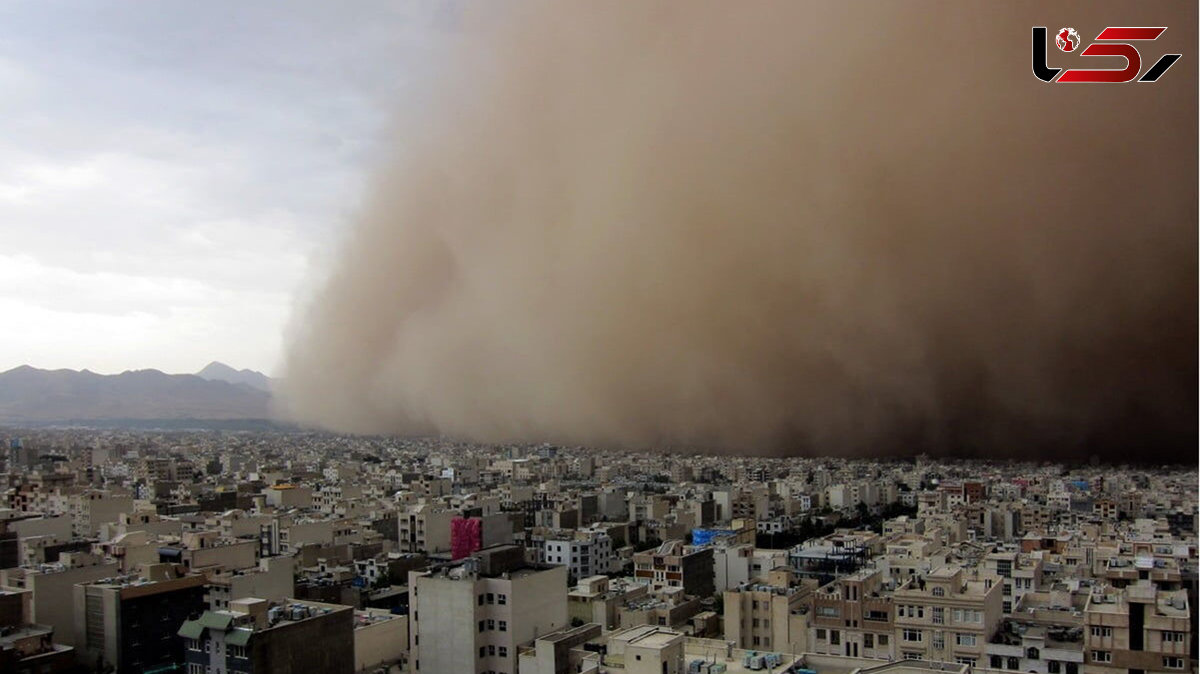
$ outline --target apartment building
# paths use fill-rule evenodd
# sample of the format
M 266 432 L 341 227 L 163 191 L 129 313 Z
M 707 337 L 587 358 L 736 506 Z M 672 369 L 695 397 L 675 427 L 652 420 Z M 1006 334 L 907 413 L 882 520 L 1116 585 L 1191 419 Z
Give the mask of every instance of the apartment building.
M 882 569 L 863 569 L 821 587 L 813 596 L 809 648 L 813 652 L 821 654 L 884 659 L 896 658 L 895 640 L 894 603 L 889 589 L 894 583 Z
M 0 589 L 11 590 L 27 590 L 31 592 L 32 622 L 48 626 L 53 629 L 56 642 L 69 646 L 78 646 L 83 634 L 77 636 L 74 615 L 74 586 L 79 583 L 86 583 L 119 574 L 119 565 L 90 553 L 78 552 L 61 554 L 57 563 L 42 564 L 34 568 L 15 568 L 0 570 Z
M 677 631 L 657 626 L 643 626 L 629 629 L 612 635 L 608 641 L 608 650 L 605 660 L 606 664 L 619 665 L 629 674 L 683 674 L 685 670 L 685 635 Z
M 894 592 L 895 616 L 895 648 L 899 658 L 931 660 L 978 666 L 985 661 L 986 645 L 1002 618 L 1002 584 L 999 577 L 989 575 L 970 579 L 961 567 L 951 565 L 942 567 L 908 581 Z
M 523 674 L 563 674 L 567 672 L 594 672 L 599 659 L 599 654 L 593 651 L 588 651 L 583 648 L 588 642 L 600 638 L 602 631 L 600 624 L 584 624 L 578 627 L 565 629 L 536 639 L 532 647 L 522 648 L 518 659 L 519 671 Z
M 583 579 L 567 593 L 568 609 L 568 617 L 574 622 L 598 624 L 603 630 L 615 629 L 619 624 L 621 607 L 649 595 L 649 585 L 630 581 L 621 578 L 611 579 L 601 574 Z
M 1012 551 L 991 553 L 985 557 L 984 564 L 987 571 L 1003 579 L 1002 598 L 1002 611 L 1007 614 L 1011 613 L 1025 593 L 1041 588 L 1044 570 L 1044 563 L 1042 559 Z
M 669 540 L 654 549 L 634 554 L 634 575 L 636 580 L 658 587 L 682 587 L 687 594 L 703 597 L 708 597 L 715 593 L 713 563 L 713 552 L 711 548 L 698 548 L 687 551 L 682 540 Z
M 205 598 L 205 605 L 212 610 L 228 609 L 234 600 L 252 597 L 278 602 L 295 595 L 295 582 L 296 560 L 290 557 L 270 557 L 260 560 L 256 567 L 244 569 L 235 569 L 209 572 Z
M 725 638 L 739 648 L 796 653 L 808 652 L 809 620 L 808 606 L 815 589 L 812 583 L 796 585 L 790 571 L 785 568 L 770 572 L 764 577 L 723 593 Z
M 788 551 L 758 548 L 751 544 L 737 544 L 729 545 L 717 544 L 712 546 L 714 569 L 714 592 L 721 592 L 738 586 L 781 566 L 786 566 L 788 562 Z
M 613 570 L 614 555 L 611 537 L 602 531 L 574 531 L 572 532 L 557 532 L 547 535 L 542 546 L 541 561 L 548 564 L 559 564 L 567 566 L 571 579 L 579 579 L 608 573 Z
M 68 497 L 68 513 L 72 520 L 72 532 L 74 536 L 83 538 L 98 536 L 102 524 L 116 522 L 122 513 L 128 513 L 134 510 L 133 498 L 128 495 L 101 490 L 86 490 Z
M 1079 674 L 1084 657 L 1084 626 L 1083 609 L 1089 597 L 1089 592 L 1053 590 L 1028 592 L 1022 595 L 1012 617 L 1006 617 L 987 645 L 987 666 L 992 669 L 1028 672 L 1035 674 Z
M 254 674 L 264 672 L 275 674 L 352 674 L 355 670 L 354 633 L 355 619 L 353 607 L 340 605 L 290 599 L 273 607 L 264 599 L 248 598 L 233 601 L 228 610 L 206 611 L 197 618 L 183 622 L 176 632 L 186 645 L 186 674 Z
M 410 603 L 410 655 L 413 672 L 441 672 L 514 674 L 517 670 L 517 648 L 540 636 L 567 626 L 567 570 L 565 566 L 528 565 L 521 548 L 509 545 L 486 548 L 463 560 L 409 573 Z
M 29 621 L 29 605 L 30 593 L 26 591 L 13 592 L 0 590 L 0 672 L 12 672 L 19 674 L 65 674 L 76 669 L 74 648 L 54 643 L 54 631 L 47 626 L 34 624 Z
M 179 542 L 163 545 L 158 548 L 159 559 L 164 562 L 181 564 L 190 569 L 248 569 L 256 566 L 260 543 L 255 540 L 235 540 L 222 539 L 217 531 L 193 531 L 184 533 Z
M 459 511 L 442 509 L 430 504 L 419 504 L 407 508 L 398 514 L 397 521 L 399 529 L 398 552 L 418 552 L 430 554 L 451 551 L 451 521 L 460 515 Z
M 278 484 L 267 487 L 264 491 L 267 505 L 277 508 L 290 508 L 306 509 L 314 507 L 314 497 L 312 488 L 288 484 Z
M 1084 610 L 1085 622 L 1084 674 L 1113 674 L 1119 670 L 1134 673 L 1191 671 L 1192 629 L 1187 591 L 1157 590 L 1150 581 L 1140 580 L 1122 589 L 1100 586 L 1093 591 Z
M 76 646 L 82 661 L 89 663 L 102 662 L 119 674 L 141 674 L 147 670 L 183 664 L 183 641 L 175 635 L 179 625 L 192 614 L 203 610 L 205 577 L 201 575 L 175 576 L 178 570 L 170 565 L 157 565 L 150 568 L 151 576 L 162 580 L 154 580 L 133 576 L 118 577 L 74 586 L 74 613 L 75 631 L 79 641 Z

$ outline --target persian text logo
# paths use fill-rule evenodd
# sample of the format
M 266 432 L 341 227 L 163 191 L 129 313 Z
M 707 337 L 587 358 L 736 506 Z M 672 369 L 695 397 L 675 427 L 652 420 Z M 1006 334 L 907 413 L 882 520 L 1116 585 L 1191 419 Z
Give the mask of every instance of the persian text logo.
M 1045 82 L 1068 83 L 1100 83 L 1155 82 L 1180 58 L 1181 54 L 1164 54 L 1139 78 L 1142 63 L 1140 51 L 1130 42 L 1157 40 L 1168 28 L 1164 27 L 1107 27 L 1095 38 L 1094 42 L 1079 52 L 1080 38 L 1074 28 L 1062 28 L 1055 36 L 1055 45 L 1065 53 L 1078 53 L 1082 56 L 1118 56 L 1126 59 L 1126 67 L 1122 69 L 1072 69 L 1050 68 L 1047 63 L 1048 33 L 1046 27 L 1033 27 L 1032 42 L 1032 68 L 1035 76 Z

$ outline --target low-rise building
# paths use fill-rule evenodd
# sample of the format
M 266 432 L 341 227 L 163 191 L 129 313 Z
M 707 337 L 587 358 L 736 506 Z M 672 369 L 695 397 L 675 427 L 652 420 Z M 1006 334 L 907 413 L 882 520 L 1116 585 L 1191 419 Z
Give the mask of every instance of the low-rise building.
M 682 587 L 687 594 L 700 597 L 708 597 L 715 594 L 713 564 L 713 552 L 711 548 L 697 548 L 687 551 L 682 540 L 671 540 L 663 543 L 654 549 L 634 554 L 634 575 L 637 580 L 657 587 Z
M 290 599 L 273 607 L 263 599 L 248 598 L 232 601 L 229 610 L 205 611 L 197 618 L 185 621 L 176 631 L 186 644 L 187 674 L 204 674 L 219 672 L 231 674 L 351 674 L 355 671 L 354 610 L 348 606 Z

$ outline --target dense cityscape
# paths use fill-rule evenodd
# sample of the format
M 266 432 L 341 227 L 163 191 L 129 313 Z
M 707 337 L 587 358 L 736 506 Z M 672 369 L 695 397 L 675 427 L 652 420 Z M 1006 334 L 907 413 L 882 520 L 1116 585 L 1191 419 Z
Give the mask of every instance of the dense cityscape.
M 7 0 L 0 2 L 0 391 L 0 674 L 1200 674 L 1200 385 L 1200 84 L 1197 0 L 1057 2 L 576 0 L 329 0 L 162 2 Z
M 357 437 L 310 433 L 9 428 L 5 433 L 3 508 L 0 512 L 0 672 L 53 672 L 468 672 L 542 674 L 573 672 L 852 672 L 1013 671 L 1058 674 L 1195 671 L 1197 579 L 1196 469 L 915 459 L 891 461 L 757 457 L 601 450 L 548 445 L 483 445 L 436 438 Z

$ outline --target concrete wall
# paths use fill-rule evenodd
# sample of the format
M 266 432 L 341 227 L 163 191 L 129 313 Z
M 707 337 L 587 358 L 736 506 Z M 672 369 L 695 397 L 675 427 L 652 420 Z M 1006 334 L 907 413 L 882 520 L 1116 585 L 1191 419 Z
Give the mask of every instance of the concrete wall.
M 389 619 L 378 621 L 356 627 L 354 631 L 354 648 L 355 670 L 359 671 L 402 660 L 407 656 L 409 639 L 408 616 L 393 616 Z M 368 609 L 368 612 L 376 612 L 387 616 L 386 611 Z
M 91 566 L 86 566 L 45 574 L 35 573 L 26 575 L 27 587 L 33 591 L 33 622 L 51 626 L 55 632 L 54 641 L 69 646 L 76 646 L 83 642 L 83 635 L 76 634 L 74 616 L 74 584 L 84 583 L 114 576 L 119 573 L 116 562 Z
M 15 521 L 8 524 L 9 529 L 17 532 L 18 538 L 24 538 L 34 536 L 52 536 L 59 542 L 69 541 L 72 537 L 72 528 L 71 519 L 64 515 L 54 515 Z
M 477 672 L 477 653 L 474 647 L 476 631 L 476 600 L 475 583 L 468 580 L 457 580 L 441 577 L 428 577 L 414 572 L 408 577 L 411 590 L 410 609 L 415 618 L 410 634 L 410 649 L 413 664 L 420 663 L 421 672 Z

